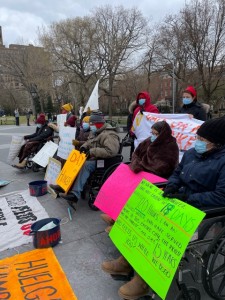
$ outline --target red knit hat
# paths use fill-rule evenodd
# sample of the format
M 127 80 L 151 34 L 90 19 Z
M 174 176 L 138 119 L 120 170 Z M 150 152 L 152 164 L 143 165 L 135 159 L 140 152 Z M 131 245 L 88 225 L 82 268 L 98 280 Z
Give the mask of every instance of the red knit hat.
M 72 127 L 75 127 L 77 118 L 75 115 L 73 115 L 70 117 L 69 118 L 66 122 L 66 125 L 68 125 Z
M 183 91 L 189 93 L 194 97 L 197 98 L 197 93 L 196 89 L 192 86 L 189 86 Z
M 40 114 L 36 121 L 37 124 L 41 124 L 44 125 L 46 121 L 45 116 L 44 114 Z

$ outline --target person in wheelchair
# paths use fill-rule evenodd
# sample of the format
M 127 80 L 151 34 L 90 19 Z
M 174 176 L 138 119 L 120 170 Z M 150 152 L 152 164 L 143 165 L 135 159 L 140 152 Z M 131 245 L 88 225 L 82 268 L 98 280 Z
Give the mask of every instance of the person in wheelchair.
M 30 135 L 28 135 L 24 136 L 24 140 L 27 142 L 22 146 L 18 155 L 19 159 L 19 163 L 13 166 L 22 169 L 26 166 L 27 160 L 26 158 L 33 152 L 37 151 L 44 144 L 42 143 L 46 141 L 53 136 L 53 129 L 48 126 L 44 114 L 40 114 L 36 121 L 37 125 L 36 132 Z
M 58 193 L 60 197 L 70 202 L 76 203 L 80 197 L 80 195 L 83 190 L 85 184 L 91 173 L 95 172 L 96 166 L 96 160 L 99 158 L 103 159 L 112 157 L 117 155 L 119 151 L 120 145 L 120 139 L 114 128 L 110 125 L 106 123 L 102 115 L 97 113 L 93 113 L 90 117 L 90 129 L 91 131 L 89 139 L 81 146 L 80 151 L 86 154 L 87 158 L 88 158 L 81 169 L 69 193 L 65 194 L 63 189 L 59 186 L 50 184 L 50 187 Z
M 79 130 L 76 131 L 76 139 L 72 140 L 72 143 L 75 147 L 75 149 L 79 150 L 82 146 L 87 140 L 90 134 L 90 123 L 89 125 L 90 120 L 90 116 L 85 116 L 81 122 L 81 127 L 80 125 Z
M 197 131 L 195 146 L 185 152 L 179 165 L 169 179 L 163 195 L 165 197 L 172 198 L 176 198 L 188 203 L 193 206 L 200 208 L 207 207 L 220 207 L 225 206 L 225 117 L 208 120 L 203 123 Z

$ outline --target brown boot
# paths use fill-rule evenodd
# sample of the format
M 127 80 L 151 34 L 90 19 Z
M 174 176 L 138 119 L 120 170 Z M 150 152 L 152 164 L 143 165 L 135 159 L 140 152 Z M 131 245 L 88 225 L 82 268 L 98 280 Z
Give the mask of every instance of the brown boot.
M 102 263 L 102 270 L 112 275 L 123 275 L 128 276 L 133 270 L 131 266 L 123 256 L 118 257 L 120 258 L 110 261 L 106 261 Z
M 144 296 L 148 294 L 150 289 L 149 288 L 149 287 L 141 277 L 137 274 L 133 277 L 133 279 L 132 280 L 120 287 L 120 288 L 118 291 L 119 296 L 124 299 L 134 300 Z
M 109 226 L 105 228 L 105 232 L 109 234 L 113 226 Z
M 25 158 L 22 162 L 15 165 L 16 168 L 21 168 L 21 169 L 25 167 L 27 162 L 27 161 Z
M 104 221 L 109 225 L 113 225 L 115 222 L 113 219 L 106 214 L 102 214 L 100 215 L 103 221 Z

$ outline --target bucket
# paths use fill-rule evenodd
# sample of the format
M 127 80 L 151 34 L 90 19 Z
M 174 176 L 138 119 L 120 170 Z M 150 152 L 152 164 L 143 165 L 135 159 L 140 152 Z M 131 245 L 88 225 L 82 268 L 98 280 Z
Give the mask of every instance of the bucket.
M 35 248 L 47 248 L 56 246 L 59 242 L 61 240 L 60 223 L 61 220 L 57 218 L 46 218 L 36 222 L 31 225 L 31 230 L 30 235 L 34 236 L 33 237 L 33 244 Z M 41 227 L 51 222 L 53 222 L 56 226 L 53 228 L 46 230 L 42 231 L 38 231 Z
M 39 180 L 41 181 L 33 181 L 29 183 L 29 188 L 31 197 L 32 196 L 36 196 L 36 197 L 45 195 L 47 192 L 47 181 L 43 180 Z

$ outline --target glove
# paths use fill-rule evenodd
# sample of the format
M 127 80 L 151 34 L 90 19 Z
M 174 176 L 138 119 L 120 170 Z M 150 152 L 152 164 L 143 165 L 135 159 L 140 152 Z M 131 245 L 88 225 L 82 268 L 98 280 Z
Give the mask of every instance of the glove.
M 164 192 L 162 196 L 165 197 L 167 197 L 169 193 L 170 194 L 174 194 L 177 190 L 177 187 L 173 186 L 166 186 L 166 189 L 165 187 Z
M 73 147 L 74 145 L 75 147 L 80 145 L 80 142 L 79 141 L 75 139 L 76 140 L 72 140 Z
M 90 154 L 89 150 L 83 147 L 80 148 L 80 153 L 84 153 L 85 154 L 87 158 L 91 155 Z
M 188 196 L 189 195 L 176 193 L 172 194 L 173 193 L 167 195 L 168 198 L 175 198 L 180 200 L 186 202 L 188 198 Z

